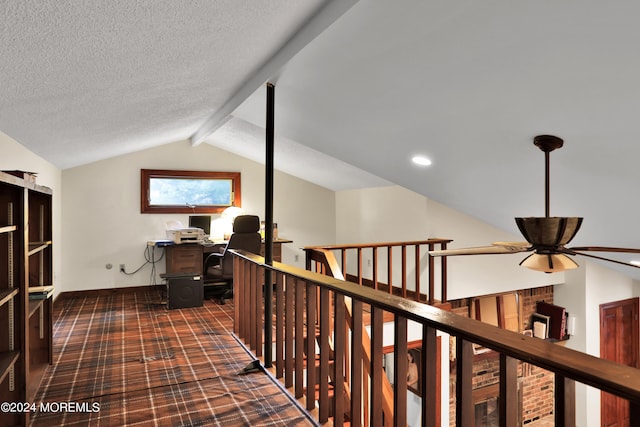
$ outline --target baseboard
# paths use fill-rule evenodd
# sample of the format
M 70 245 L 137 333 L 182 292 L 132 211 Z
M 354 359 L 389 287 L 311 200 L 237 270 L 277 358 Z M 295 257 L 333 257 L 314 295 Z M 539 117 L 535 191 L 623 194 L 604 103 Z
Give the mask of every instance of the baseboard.
M 93 297 L 118 294 L 123 294 L 139 292 L 160 287 L 156 285 L 145 285 L 143 286 L 123 287 L 119 288 L 99 289 L 95 289 L 75 291 L 69 291 L 57 293 L 53 301 L 54 310 L 66 299 L 70 298 L 87 297 Z

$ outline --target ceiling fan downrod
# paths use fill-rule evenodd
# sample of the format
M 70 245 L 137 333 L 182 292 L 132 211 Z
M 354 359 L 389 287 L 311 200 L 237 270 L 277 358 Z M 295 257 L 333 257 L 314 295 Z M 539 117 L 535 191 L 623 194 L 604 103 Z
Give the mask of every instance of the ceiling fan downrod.
M 563 146 L 563 140 L 558 137 L 550 135 L 540 135 L 535 137 L 534 138 L 534 144 L 541 149 L 545 154 L 545 217 L 550 218 L 550 152 Z

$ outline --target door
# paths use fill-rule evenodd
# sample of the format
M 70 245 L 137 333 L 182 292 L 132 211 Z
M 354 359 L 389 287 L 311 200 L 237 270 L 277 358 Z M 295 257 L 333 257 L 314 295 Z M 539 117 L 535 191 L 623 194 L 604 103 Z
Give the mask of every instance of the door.
M 639 324 L 638 319 L 639 301 L 637 297 L 629 299 L 600 305 L 600 357 L 609 360 L 637 368 L 639 367 L 638 359 L 639 349 Z M 629 414 L 629 406 L 627 401 L 604 392 L 601 393 L 601 425 L 605 427 L 624 427 L 630 425 Z

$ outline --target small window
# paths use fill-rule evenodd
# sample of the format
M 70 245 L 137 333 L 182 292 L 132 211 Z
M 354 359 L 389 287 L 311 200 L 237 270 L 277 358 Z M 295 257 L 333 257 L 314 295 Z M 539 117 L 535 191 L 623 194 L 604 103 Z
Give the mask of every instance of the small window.
M 176 170 L 157 170 L 141 169 L 141 213 L 220 213 L 229 206 L 241 207 L 240 172 L 235 172 L 184 171 Z

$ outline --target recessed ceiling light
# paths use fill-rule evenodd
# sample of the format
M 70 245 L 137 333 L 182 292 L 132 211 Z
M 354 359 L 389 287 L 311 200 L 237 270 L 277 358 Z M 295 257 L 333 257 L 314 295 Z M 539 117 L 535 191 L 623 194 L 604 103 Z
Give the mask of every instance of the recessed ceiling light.
M 421 166 L 428 166 L 432 164 L 431 160 L 424 156 L 418 155 L 417 155 L 412 158 L 413 163 L 414 163 Z
M 637 265 L 635 266 L 640 266 L 640 260 L 632 260 L 631 262 L 630 260 L 630 264 Z

